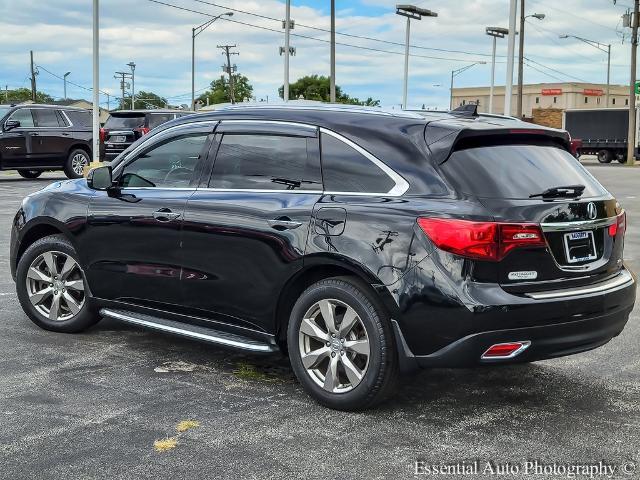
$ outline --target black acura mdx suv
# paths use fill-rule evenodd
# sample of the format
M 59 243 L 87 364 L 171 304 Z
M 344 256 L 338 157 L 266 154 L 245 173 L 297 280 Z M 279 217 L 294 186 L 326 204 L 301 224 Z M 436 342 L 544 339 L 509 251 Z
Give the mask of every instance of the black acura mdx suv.
M 586 351 L 605 344 L 623 330 L 635 300 L 635 277 L 623 263 L 626 211 L 570 154 L 568 133 L 508 119 L 480 117 L 474 112 L 417 114 L 360 109 L 355 107 L 239 107 L 170 121 L 136 142 L 110 165 L 92 170 L 87 179 L 58 182 L 27 197 L 16 215 L 12 232 L 10 262 L 22 308 L 38 326 L 58 332 L 79 332 L 104 317 L 258 354 L 282 351 L 288 355 L 297 378 L 309 394 L 327 407 L 349 410 L 370 407 L 392 392 L 399 372 L 419 367 L 454 367 L 534 361 Z

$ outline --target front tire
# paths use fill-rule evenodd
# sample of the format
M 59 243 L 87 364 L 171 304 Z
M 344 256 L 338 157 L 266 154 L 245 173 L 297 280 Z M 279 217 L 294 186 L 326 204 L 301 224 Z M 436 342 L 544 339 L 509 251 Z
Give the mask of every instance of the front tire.
M 89 154 L 85 150 L 81 149 L 75 149 L 70 153 L 64 168 L 64 172 L 67 177 L 71 179 L 79 178 L 83 177 L 84 169 L 90 162 Z
M 18 174 L 22 177 L 26 179 L 34 179 L 39 177 L 43 172 L 39 170 L 18 170 Z
M 80 265 L 76 251 L 68 240 L 60 234 L 39 239 L 27 248 L 18 263 L 16 285 L 18 298 L 24 311 L 34 323 L 46 330 L 71 333 L 84 330 L 98 322 L 100 318 L 95 310 L 90 304 L 89 290 L 84 273 Z
M 304 291 L 292 309 L 287 334 L 289 355 L 294 373 L 307 393 L 324 406 L 335 409 L 349 411 L 366 409 L 384 401 L 393 390 L 398 378 L 398 362 L 389 319 L 382 306 L 365 284 L 352 277 L 335 277 L 317 282 Z

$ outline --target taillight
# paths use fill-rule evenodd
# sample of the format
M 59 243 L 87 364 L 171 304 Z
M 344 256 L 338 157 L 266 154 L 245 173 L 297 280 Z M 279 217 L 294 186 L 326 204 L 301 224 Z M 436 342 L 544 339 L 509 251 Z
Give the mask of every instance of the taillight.
M 148 134 L 150 132 L 150 128 L 146 127 L 141 127 L 137 129 L 140 132 L 141 136 Z
M 104 128 L 100 128 L 99 133 L 100 142 L 105 142 L 106 132 Z
M 492 261 L 500 261 L 511 251 L 517 248 L 528 247 L 543 247 L 547 245 L 539 225 L 526 223 L 522 224 L 491 222 L 478 222 L 456 219 L 428 218 L 419 218 L 417 223 L 438 248 L 464 257 Z
M 626 212 L 622 211 L 617 217 L 615 222 L 609 226 L 608 232 L 611 237 L 615 237 L 619 233 L 624 236 L 626 229 Z

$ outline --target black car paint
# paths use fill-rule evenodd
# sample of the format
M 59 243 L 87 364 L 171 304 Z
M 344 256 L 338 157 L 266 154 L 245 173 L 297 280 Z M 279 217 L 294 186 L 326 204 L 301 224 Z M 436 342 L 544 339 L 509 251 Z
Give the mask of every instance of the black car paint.
M 33 110 L 41 109 L 65 111 L 85 111 L 76 108 L 53 105 L 40 105 L 35 104 L 11 107 L 0 120 L 1 129 L 0 134 L 0 170 L 58 170 L 63 168 L 71 152 L 78 148 L 90 153 L 92 146 L 92 131 L 90 127 L 72 124 L 65 127 L 18 127 L 6 131 L 5 124 L 18 108 L 27 108 Z
M 438 173 L 438 165 L 425 161 L 430 152 L 423 139 L 429 122 L 438 127 L 439 118 L 424 119 L 342 112 L 337 115 L 315 110 L 238 110 L 202 116 L 201 121 L 236 119 L 291 121 L 332 129 L 359 144 L 411 180 L 410 190 L 401 197 L 292 193 L 217 192 L 202 188 L 186 189 L 163 203 L 160 195 L 143 192 L 95 192 L 82 180 L 57 183 L 27 198 L 16 217 L 12 234 L 11 267 L 14 274 L 18 255 L 26 248 L 24 239 L 40 224 L 55 226 L 71 239 L 87 272 L 88 281 L 97 302 L 170 315 L 176 319 L 269 338 L 280 337 L 287 319 L 278 309 L 285 290 L 308 272 L 333 266 L 358 276 L 378 292 L 396 327 L 397 345 L 406 363 L 424 366 L 460 366 L 480 363 L 480 355 L 492 342 L 522 340 L 519 335 L 532 335 L 541 342 L 513 361 L 525 361 L 595 348 L 621 332 L 635 300 L 635 283 L 616 292 L 545 301 L 534 300 L 521 293 L 583 285 L 599 281 L 623 269 L 621 237 L 611 240 L 606 261 L 590 272 L 559 272 L 543 248 L 521 252 L 528 261 L 539 262 L 542 280 L 534 285 L 504 281 L 502 269 L 517 268 L 509 256 L 499 263 L 468 260 L 435 248 L 415 223 L 419 216 L 455 217 L 480 221 L 553 222 L 585 219 L 584 203 L 579 200 L 487 201 L 456 193 Z M 484 123 L 455 118 L 439 122 L 451 130 L 508 131 L 511 121 L 490 120 L 493 129 Z M 183 213 L 184 221 L 159 225 L 148 213 L 162 205 Z M 285 216 L 302 222 L 300 229 L 280 231 L 269 226 L 268 220 Z M 621 210 L 612 197 L 596 199 L 599 217 L 615 215 Z M 438 138 L 438 151 L 450 151 L 458 133 Z M 155 135 L 173 126 L 196 121 L 192 118 L 173 121 L 158 128 Z M 560 132 L 549 131 L 563 149 L 569 146 Z M 211 168 L 202 170 L 199 187 L 206 187 Z M 556 343 L 542 342 L 561 330 L 563 336 Z M 532 126 L 533 137 L 544 136 L 548 130 Z

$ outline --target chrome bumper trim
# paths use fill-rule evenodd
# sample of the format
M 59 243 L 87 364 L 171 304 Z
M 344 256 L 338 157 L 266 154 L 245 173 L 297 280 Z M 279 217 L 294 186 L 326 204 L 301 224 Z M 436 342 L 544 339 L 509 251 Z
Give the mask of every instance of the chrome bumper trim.
M 599 228 L 600 227 L 605 227 L 616 223 L 617 217 L 613 217 L 603 218 L 594 220 L 590 220 L 567 222 L 541 223 L 541 227 L 544 232 L 570 231 Z
M 633 276 L 627 270 L 623 270 L 619 275 L 607 281 L 591 286 L 543 292 L 527 293 L 526 295 L 531 298 L 538 300 L 544 300 L 553 299 L 576 296 L 595 293 L 604 292 L 621 288 L 634 283 Z

